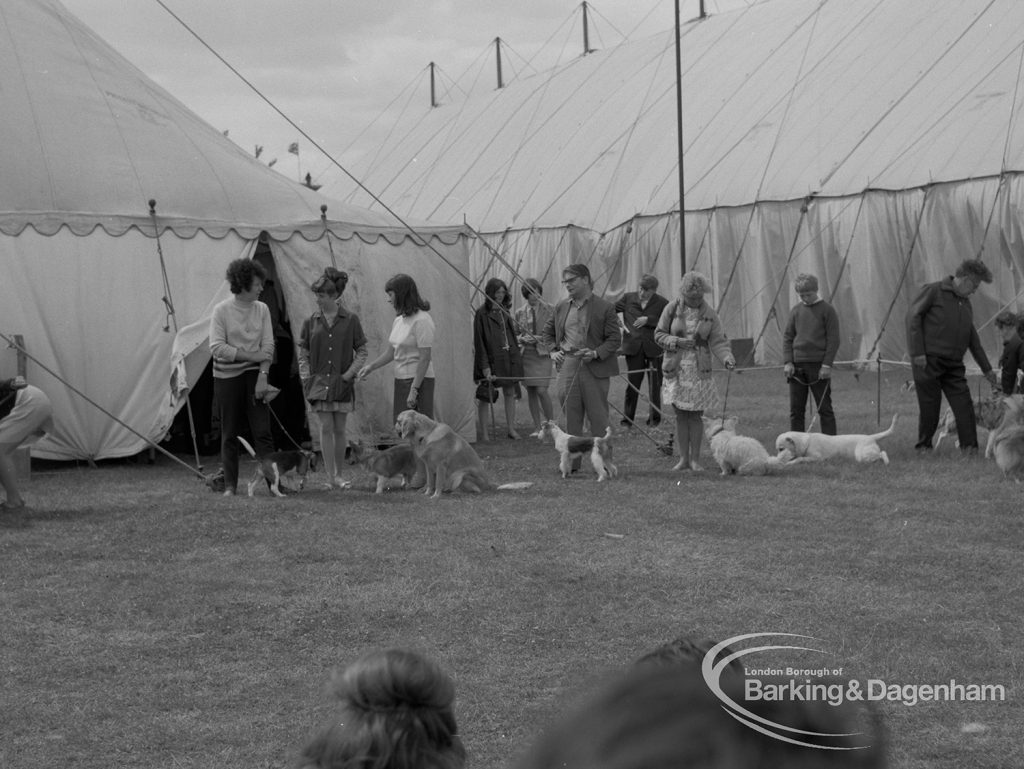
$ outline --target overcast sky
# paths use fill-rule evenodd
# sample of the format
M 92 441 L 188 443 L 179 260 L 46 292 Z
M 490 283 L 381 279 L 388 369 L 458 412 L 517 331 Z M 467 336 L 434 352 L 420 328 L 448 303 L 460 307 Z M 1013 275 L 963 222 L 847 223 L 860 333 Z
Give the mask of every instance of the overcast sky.
M 579 55 L 582 50 L 582 17 L 580 0 L 160 0 L 307 134 L 343 163 L 367 151 L 391 128 L 395 114 L 426 108 L 430 101 L 428 63 L 437 64 L 441 95 L 448 88 L 452 99 L 474 89 L 496 87 L 494 38 L 502 38 L 504 79 L 533 74 Z M 264 146 L 263 162 L 277 157 L 276 169 L 297 178 L 308 171 L 316 178 L 330 162 L 210 52 L 156 0 L 62 0 L 65 6 L 145 73 L 250 153 L 258 143 Z M 588 16 L 591 48 L 603 48 L 672 28 L 674 21 L 674 0 L 593 0 Z M 708 14 L 750 5 L 755 0 L 704 0 Z M 700 0 L 680 0 L 683 20 L 698 16 Z M 287 153 L 288 144 L 298 141 L 300 157 Z

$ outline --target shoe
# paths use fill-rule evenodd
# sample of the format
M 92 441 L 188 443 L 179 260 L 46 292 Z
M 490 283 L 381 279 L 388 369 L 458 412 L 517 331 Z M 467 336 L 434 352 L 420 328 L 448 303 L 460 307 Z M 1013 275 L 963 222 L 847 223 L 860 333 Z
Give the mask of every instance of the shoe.
M 336 477 L 333 482 L 333 486 L 341 490 L 347 490 L 352 488 L 352 484 L 351 482 L 338 477 Z
M 236 495 L 236 491 L 232 489 L 226 489 L 222 492 L 222 496 L 227 497 L 231 497 Z
M 689 466 L 690 470 L 694 472 L 703 472 L 704 468 L 696 461 L 690 461 Z
M 629 427 L 633 425 L 633 421 L 625 418 L 621 420 L 620 421 L 620 426 Z
M 521 437 L 517 432 L 513 431 L 509 431 L 507 435 L 508 438 L 512 440 L 519 440 L 522 438 Z
M 5 502 L 0 504 L 0 528 L 26 528 L 30 526 L 27 514 L 27 508 L 25 504 L 11 506 Z

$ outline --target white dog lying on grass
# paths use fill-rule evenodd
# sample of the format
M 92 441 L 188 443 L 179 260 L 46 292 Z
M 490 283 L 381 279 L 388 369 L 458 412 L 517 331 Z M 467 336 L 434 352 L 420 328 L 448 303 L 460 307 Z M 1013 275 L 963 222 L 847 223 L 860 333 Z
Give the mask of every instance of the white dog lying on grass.
M 833 458 L 851 459 L 859 463 L 868 463 L 880 461 L 887 465 L 889 461 L 887 454 L 878 444 L 878 440 L 887 437 L 893 433 L 899 416 L 894 414 L 891 425 L 887 430 L 872 435 L 854 434 L 832 436 L 819 433 L 795 432 L 786 432 L 779 435 L 776 440 L 776 448 L 779 458 L 789 463 L 822 461 Z

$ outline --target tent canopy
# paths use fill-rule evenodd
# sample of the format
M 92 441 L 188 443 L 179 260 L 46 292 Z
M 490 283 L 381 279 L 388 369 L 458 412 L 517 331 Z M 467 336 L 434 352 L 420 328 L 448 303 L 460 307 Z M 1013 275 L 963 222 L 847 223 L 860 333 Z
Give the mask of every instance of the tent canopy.
M 796 271 L 815 272 L 841 312 L 847 334 L 840 355 L 903 357 L 902 314 L 918 284 L 948 274 L 962 258 L 982 256 L 998 277 L 978 298 L 982 319 L 1015 302 L 1022 289 L 1019 172 L 1024 169 L 1024 131 L 1018 82 L 1024 60 L 1024 5 L 1014 0 L 936 0 L 928 3 L 832 0 L 765 0 L 741 10 L 687 23 L 681 32 L 686 266 L 709 273 L 730 335 L 754 338 L 763 361 L 777 360 L 781 352 L 779 323 L 795 299 L 790 283 Z M 670 32 L 582 57 L 494 92 L 441 106 L 405 124 L 357 175 L 400 213 L 456 223 L 464 218 L 488 241 L 470 254 L 475 278 L 491 273 L 542 277 L 549 295 L 557 291 L 558 268 L 572 261 L 590 262 L 600 290 L 613 297 L 633 288 L 644 271 L 660 276 L 664 293 L 672 292 L 681 272 L 675 83 L 674 33 Z M 373 204 L 340 179 L 325 187 L 348 202 Z
M 0 177 L 0 333 L 23 335 L 30 356 L 29 375 L 55 402 L 56 431 L 32 450 L 38 456 L 57 459 L 117 457 L 139 452 L 146 441 L 110 419 L 74 389 L 146 437 L 159 440 L 180 403 L 171 395 L 172 350 L 176 328 L 202 329 L 213 302 L 227 295 L 224 271 L 230 259 L 251 256 L 262 232 L 270 243 L 295 332 L 315 306 L 307 286 L 324 267 L 333 263 L 353 276 L 344 302 L 362 318 L 374 355 L 385 345 L 392 318 L 382 296 L 383 281 L 394 272 L 409 272 L 440 309 L 434 314 L 447 345 L 436 351 L 438 370 L 446 373 L 437 410 L 459 428 L 471 432 L 471 315 L 468 284 L 456 275 L 468 272 L 465 230 L 459 225 L 434 226 L 414 220 L 415 236 L 391 216 L 325 198 L 256 161 L 140 72 L 54 0 L 6 0 L 0 7 Z M 376 377 L 364 390 L 356 428 L 379 434 L 390 427 L 390 388 Z M 204 333 L 179 341 L 177 350 L 202 364 L 209 355 Z

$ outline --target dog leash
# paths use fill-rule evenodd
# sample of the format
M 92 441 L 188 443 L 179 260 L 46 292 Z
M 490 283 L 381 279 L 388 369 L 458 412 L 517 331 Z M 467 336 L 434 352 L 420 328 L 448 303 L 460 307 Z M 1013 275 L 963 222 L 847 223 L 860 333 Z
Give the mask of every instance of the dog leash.
M 722 407 L 721 422 L 723 426 L 726 416 L 727 411 L 726 411 L 733 368 L 727 368 L 727 378 L 725 394 L 723 401 Z
M 282 432 L 289 441 L 300 451 L 304 450 L 302 446 L 292 437 L 283 424 L 270 403 L 266 403 L 268 409 Z

